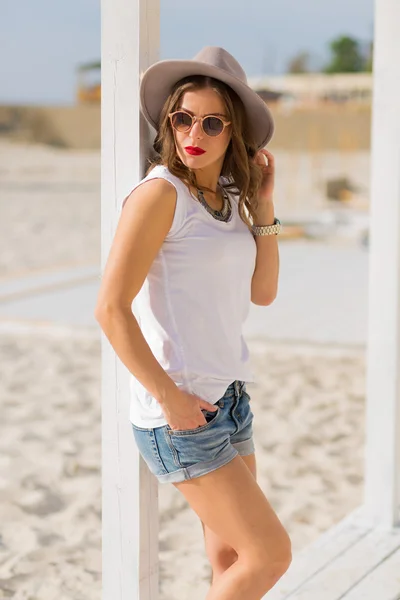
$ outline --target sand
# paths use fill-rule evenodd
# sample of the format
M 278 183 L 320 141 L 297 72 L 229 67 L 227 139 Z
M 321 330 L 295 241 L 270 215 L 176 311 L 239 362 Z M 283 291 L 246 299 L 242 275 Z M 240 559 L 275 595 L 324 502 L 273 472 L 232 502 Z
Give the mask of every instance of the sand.
M 66 265 L 85 264 L 100 264 L 100 158 L 98 152 L 76 152 L 60 150 L 43 146 L 16 145 L 0 140 L 0 278 L 34 270 Z
M 101 591 L 100 343 L 97 330 L 18 329 L 0 330 L 0 395 L 2 411 L 0 438 L 0 597 L 18 600 L 100 600 Z M 259 483 L 289 531 L 295 550 L 299 550 L 362 502 L 365 373 L 364 348 L 346 348 L 248 340 L 258 384 L 248 386 L 252 404 Z M 0 278 L 15 276 L 23 272 L 69 264 L 98 264 L 100 255 L 99 153 L 72 152 L 31 146 L 18 146 L 1 142 L 0 153 Z M 201 523 L 172 484 L 160 487 L 160 600 L 202 600 L 206 594 L 211 571 L 204 551 Z
M 101 587 L 100 373 L 100 347 L 96 334 L 51 335 L 21 332 L 17 334 L 2 334 L 0 344 L 0 396 L 2 400 L 0 506 L 1 537 L 0 556 L 0 586 L 3 596 L 29 600 L 99 599 Z M 294 549 L 298 550 L 361 503 L 364 394 L 364 357 L 362 351 L 336 350 L 250 343 L 258 384 L 247 387 L 251 392 L 259 483 L 290 533 Z M 164 485 L 160 488 L 160 570 L 161 600 L 183 600 L 194 586 L 198 600 L 205 597 L 210 571 L 204 549 L 200 522 L 173 485 Z

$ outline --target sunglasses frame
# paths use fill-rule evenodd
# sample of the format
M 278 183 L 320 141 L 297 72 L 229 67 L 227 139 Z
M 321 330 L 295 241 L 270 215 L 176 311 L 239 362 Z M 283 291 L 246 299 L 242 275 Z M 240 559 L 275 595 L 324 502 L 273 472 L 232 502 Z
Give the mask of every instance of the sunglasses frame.
M 184 110 L 181 109 L 168 114 L 172 128 L 179 133 L 186 133 L 190 132 L 193 127 L 196 121 L 200 121 L 202 132 L 209 137 L 215 138 L 220 136 L 224 131 L 227 126 L 231 124 L 231 121 L 224 121 L 221 117 L 214 115 L 207 115 L 203 117 L 196 117 L 192 115 Z M 214 118 L 220 120 L 223 124 L 223 128 L 221 132 L 216 135 L 211 135 L 207 133 L 204 129 L 203 125 L 203 121 L 208 118 Z M 183 131 L 179 131 L 173 124 L 172 120 L 173 116 L 178 113 L 183 113 L 187 115 L 192 119 L 192 123 L 187 130 Z

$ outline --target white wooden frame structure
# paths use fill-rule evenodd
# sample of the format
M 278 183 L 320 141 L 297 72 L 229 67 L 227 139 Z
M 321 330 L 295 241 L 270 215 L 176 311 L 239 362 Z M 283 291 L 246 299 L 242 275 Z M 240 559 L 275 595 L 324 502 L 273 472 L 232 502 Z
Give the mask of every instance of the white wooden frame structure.
M 155 600 L 158 594 L 158 485 L 138 453 L 128 421 L 129 385 L 127 369 L 116 359 L 114 351 L 103 335 L 102 340 L 102 447 L 103 593 L 104 600 Z M 134 183 L 141 179 L 144 167 L 143 158 L 147 153 L 149 141 L 148 129 L 140 115 L 139 104 L 139 74 L 158 59 L 159 37 L 159 0 L 102 0 L 102 126 L 102 191 L 101 195 L 102 231 L 102 269 L 105 263 L 119 217 L 122 199 L 128 194 Z
M 398 566 L 400 542 L 397 528 L 400 524 L 400 173 L 400 37 L 397 30 L 400 20 L 400 0 L 375 0 L 374 94 L 373 98 L 370 273 L 367 360 L 367 433 L 365 503 L 355 516 L 351 516 L 297 558 L 286 576 L 268 595 L 268 599 L 335 600 L 341 598 L 348 600 L 393 600 L 400 597 L 400 589 L 392 579 L 386 595 L 368 579 L 371 572 L 371 548 L 380 547 L 380 553 L 373 553 L 377 565 L 386 564 L 387 571 Z M 137 451 L 128 422 L 129 389 L 128 374 L 103 336 L 102 344 L 103 578 L 103 600 L 157 600 L 158 594 L 158 486 Z M 104 267 L 119 216 L 121 201 L 143 174 L 143 157 L 147 154 L 150 132 L 140 116 L 138 94 L 140 73 L 158 59 L 159 35 L 159 0 L 102 0 L 102 263 Z M 357 569 L 348 571 L 348 564 L 357 561 Z M 329 593 L 322 592 L 327 581 Z
M 368 516 L 374 523 L 392 527 L 400 525 L 400 39 L 398 28 L 400 21 L 400 3 L 396 0 L 375 0 L 374 77 L 371 162 L 372 168 L 371 186 L 370 231 L 371 238 L 370 261 L 367 372 L 367 438 L 365 503 Z

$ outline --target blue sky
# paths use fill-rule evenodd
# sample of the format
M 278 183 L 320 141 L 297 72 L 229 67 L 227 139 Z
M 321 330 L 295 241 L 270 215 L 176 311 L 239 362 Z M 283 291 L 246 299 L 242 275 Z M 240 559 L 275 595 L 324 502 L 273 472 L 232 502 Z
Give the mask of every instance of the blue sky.
M 328 55 L 328 42 L 339 34 L 348 34 L 366 43 L 373 36 L 373 0 L 223 0 L 203 0 L 199 2 L 184 0 L 161 0 L 161 27 L 160 58 L 191 58 L 205 45 L 223 46 L 236 57 L 250 76 L 266 73 L 283 73 L 289 59 L 302 49 L 314 55 L 315 64 L 325 61 Z M 99 59 L 100 53 L 100 0 L 0 0 L 0 103 L 69 104 L 74 102 L 75 86 L 75 68 L 78 63 Z

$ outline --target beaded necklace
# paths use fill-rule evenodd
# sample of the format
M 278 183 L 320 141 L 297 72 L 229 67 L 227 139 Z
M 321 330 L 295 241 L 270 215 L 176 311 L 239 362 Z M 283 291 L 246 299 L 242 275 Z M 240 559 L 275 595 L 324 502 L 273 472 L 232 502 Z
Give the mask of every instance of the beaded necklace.
M 197 193 L 199 201 L 210 214 L 216 219 L 222 221 L 229 221 L 231 217 L 232 211 L 230 201 L 228 196 L 224 188 L 221 188 L 223 197 L 223 207 L 221 211 L 215 210 L 209 206 L 205 199 L 204 194 L 202 190 L 197 189 Z

